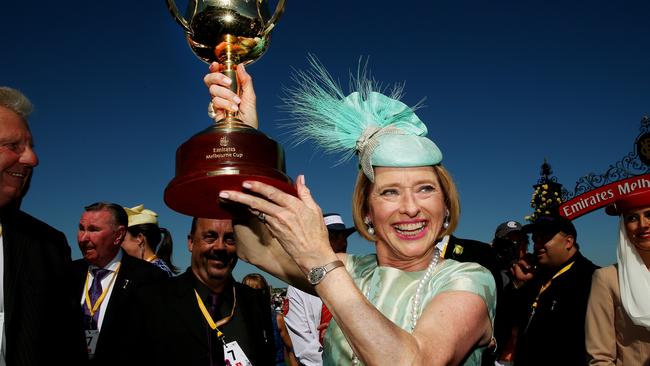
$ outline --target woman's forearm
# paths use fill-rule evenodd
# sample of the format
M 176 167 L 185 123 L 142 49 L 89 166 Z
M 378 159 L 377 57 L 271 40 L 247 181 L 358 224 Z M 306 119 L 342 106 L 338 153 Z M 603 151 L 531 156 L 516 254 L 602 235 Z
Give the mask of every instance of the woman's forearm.
M 306 292 L 313 294 L 315 293 L 312 286 L 308 283 L 304 274 L 290 256 L 285 251 L 277 240 L 272 237 L 272 236 L 257 219 L 253 218 L 245 222 L 234 222 L 234 229 L 237 240 L 237 254 L 239 258 L 284 281 L 289 284 Z

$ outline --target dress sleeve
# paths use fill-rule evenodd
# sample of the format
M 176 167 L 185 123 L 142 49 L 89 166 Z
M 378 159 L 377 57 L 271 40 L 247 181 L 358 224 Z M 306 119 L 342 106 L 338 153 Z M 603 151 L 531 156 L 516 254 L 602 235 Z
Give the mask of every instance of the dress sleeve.
M 496 298 L 496 286 L 494 278 L 490 271 L 480 265 L 473 263 L 459 263 L 454 261 L 454 268 L 447 268 L 450 273 L 447 280 L 440 288 L 439 292 L 450 291 L 467 291 L 475 294 L 481 297 L 484 301 L 488 309 L 489 316 L 492 322 L 495 316 Z
M 617 285 L 616 271 L 612 271 L 612 266 L 594 271 L 585 322 L 586 346 L 589 361 L 589 365 L 596 365 L 600 366 L 611 365 L 615 365 L 616 357 L 615 312 L 615 308 L 612 285 Z M 612 273 L 614 283 L 610 277 L 608 281 L 608 270 L 610 275 Z

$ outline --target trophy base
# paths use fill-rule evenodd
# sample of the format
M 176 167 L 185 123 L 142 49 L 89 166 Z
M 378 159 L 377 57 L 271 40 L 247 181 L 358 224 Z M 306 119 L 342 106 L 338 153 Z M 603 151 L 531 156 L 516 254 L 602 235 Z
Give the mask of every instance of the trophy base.
M 234 219 L 248 215 L 248 210 L 242 205 L 224 202 L 217 196 L 221 190 L 243 191 L 242 183 L 248 180 L 259 181 L 273 186 L 289 194 L 297 195 L 291 179 L 285 174 L 284 156 L 280 145 L 255 129 L 246 126 L 226 127 L 215 125 L 195 135 L 178 148 L 176 154 L 176 176 L 165 189 L 164 200 L 168 207 L 180 213 L 195 217 L 218 219 Z

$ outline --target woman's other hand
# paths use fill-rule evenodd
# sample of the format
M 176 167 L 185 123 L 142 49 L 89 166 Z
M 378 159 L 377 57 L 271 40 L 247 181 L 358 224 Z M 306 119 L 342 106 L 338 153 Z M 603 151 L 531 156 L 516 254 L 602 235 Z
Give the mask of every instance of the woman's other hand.
M 274 187 L 260 182 L 248 181 L 243 183 L 244 192 L 229 191 L 221 191 L 219 197 L 246 205 L 254 215 L 259 216 L 274 238 L 276 238 L 301 269 L 303 273 L 307 273 L 311 268 L 326 264 L 338 258 L 331 248 L 327 230 L 323 221 L 322 211 L 312 197 L 304 181 L 304 176 L 300 175 L 297 180 L 296 185 L 298 198 L 286 193 Z M 249 194 L 245 192 L 252 192 L 257 195 Z

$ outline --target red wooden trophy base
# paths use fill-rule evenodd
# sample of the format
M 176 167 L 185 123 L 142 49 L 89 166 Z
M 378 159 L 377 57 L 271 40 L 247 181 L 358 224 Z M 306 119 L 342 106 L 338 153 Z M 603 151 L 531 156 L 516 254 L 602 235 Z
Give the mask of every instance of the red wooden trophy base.
M 173 210 L 188 216 L 218 219 L 231 219 L 248 215 L 248 210 L 240 205 L 222 202 L 218 196 L 221 190 L 230 190 L 243 191 L 242 182 L 249 180 L 261 181 L 292 195 L 297 195 L 291 179 L 285 173 L 285 163 L 283 150 L 279 144 L 257 130 L 242 124 L 230 124 L 225 127 L 218 125 L 211 126 L 192 137 L 178 148 L 176 154 L 176 176 L 165 189 L 164 202 Z

